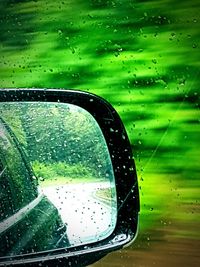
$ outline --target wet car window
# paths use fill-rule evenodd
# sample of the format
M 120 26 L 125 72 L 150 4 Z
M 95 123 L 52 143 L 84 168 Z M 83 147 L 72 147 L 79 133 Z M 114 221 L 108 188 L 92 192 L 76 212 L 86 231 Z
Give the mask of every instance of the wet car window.
M 199 164 L 200 131 L 199 106 L 200 33 L 199 0 L 188 1 L 168 0 L 147 1 L 117 0 L 57 0 L 28 1 L 24 0 L 0 0 L 0 38 L 1 42 L 0 51 L 0 85 L 3 89 L 7 87 L 64 88 L 74 88 L 91 92 L 103 97 L 111 103 L 119 113 L 124 123 L 131 141 L 139 179 L 141 207 L 140 228 L 137 240 L 128 248 L 111 254 L 92 266 L 106 266 L 177 266 L 200 266 L 199 259 L 200 236 L 199 225 L 199 177 L 200 173 Z

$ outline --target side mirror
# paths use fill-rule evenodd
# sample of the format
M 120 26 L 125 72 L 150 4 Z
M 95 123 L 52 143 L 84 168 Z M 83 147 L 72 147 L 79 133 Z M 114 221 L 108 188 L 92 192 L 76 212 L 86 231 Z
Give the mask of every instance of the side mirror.
M 136 172 L 129 141 L 124 127 L 118 115 L 111 105 L 101 98 L 86 92 L 67 90 L 25 89 L 0 89 L 0 235 L 0 266 L 12 265 L 41 266 L 84 266 L 93 262 L 110 252 L 121 248 L 135 238 L 138 226 L 139 202 L 139 196 Z

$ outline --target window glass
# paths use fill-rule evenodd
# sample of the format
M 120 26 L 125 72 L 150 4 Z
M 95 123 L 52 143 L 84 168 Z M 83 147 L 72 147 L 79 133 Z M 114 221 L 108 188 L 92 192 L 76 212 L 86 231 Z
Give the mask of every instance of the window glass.
M 16 0 L 1 0 L 0 5 L 0 54 L 0 87 L 5 88 L 74 88 L 91 92 L 103 97 L 111 103 L 119 113 L 124 123 L 131 141 L 139 179 L 141 207 L 139 234 L 132 246 L 119 252 L 112 253 L 94 266 L 150 266 L 199 266 L 199 249 L 200 245 L 199 216 L 200 138 L 199 84 L 200 72 L 200 0 L 194 0 L 147 0 L 47 0 L 34 1 Z

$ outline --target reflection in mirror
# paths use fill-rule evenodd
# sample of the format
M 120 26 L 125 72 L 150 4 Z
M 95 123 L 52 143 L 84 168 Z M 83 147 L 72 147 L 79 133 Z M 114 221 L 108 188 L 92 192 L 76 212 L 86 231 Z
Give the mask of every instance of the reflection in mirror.
M 105 140 L 100 128 L 92 115 L 85 110 L 72 104 L 31 102 L 10 103 L 0 103 L 0 223 L 0 256 L 17 255 L 27 253 L 31 253 L 64 247 L 70 247 L 78 245 L 91 243 L 108 237 L 113 231 L 116 225 L 117 205 L 114 176 L 110 157 Z

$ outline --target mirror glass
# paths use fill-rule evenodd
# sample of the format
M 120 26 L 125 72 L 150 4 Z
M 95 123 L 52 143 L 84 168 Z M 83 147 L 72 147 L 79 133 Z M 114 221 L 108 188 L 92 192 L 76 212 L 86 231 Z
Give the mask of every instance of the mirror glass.
M 30 253 L 91 243 L 108 237 L 115 229 L 117 214 L 117 205 L 115 183 L 112 165 L 105 139 L 99 126 L 91 114 L 78 106 L 70 104 L 46 102 L 9 102 L 0 104 L 0 257 Z

